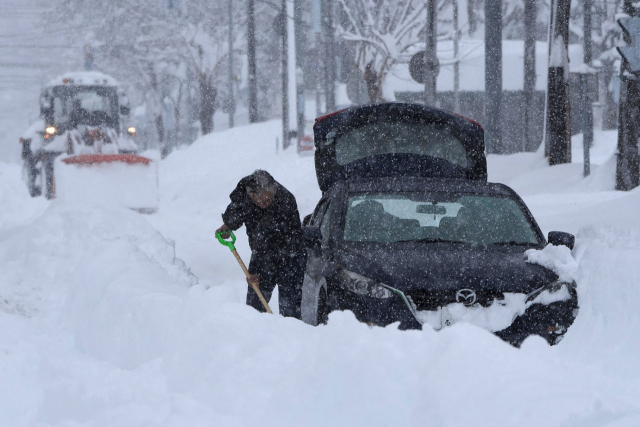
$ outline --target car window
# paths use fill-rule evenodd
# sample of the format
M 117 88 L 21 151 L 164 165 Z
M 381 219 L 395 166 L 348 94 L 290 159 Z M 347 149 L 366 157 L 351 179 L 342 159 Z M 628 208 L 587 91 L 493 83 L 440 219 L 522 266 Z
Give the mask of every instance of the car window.
M 321 224 L 326 211 L 329 204 L 329 200 L 325 198 L 325 200 L 320 202 L 318 206 L 316 208 L 311 219 L 310 224 L 310 225 L 315 226 L 320 226 Z
M 331 204 L 327 202 L 327 207 L 321 223 L 320 228 L 322 239 L 321 243 L 322 247 L 327 247 L 329 243 L 330 237 L 330 233 L 331 211 Z
M 314 217 L 311 222 L 311 225 L 320 227 L 322 238 L 322 246 L 324 247 L 328 246 L 330 235 L 330 219 L 331 215 L 330 206 L 330 200 L 326 200 L 320 204 L 317 209 Z
M 486 195 L 447 195 L 446 199 L 423 194 L 370 194 L 350 196 L 343 235 L 345 241 L 376 242 L 420 241 L 443 241 L 467 243 L 536 245 L 541 243 L 531 223 L 516 201 L 509 198 Z
M 460 140 L 454 136 L 449 128 L 443 126 L 396 121 L 371 123 L 349 130 L 338 137 L 336 143 L 336 159 L 339 165 L 345 165 L 354 161 L 368 157 L 385 154 L 410 154 L 425 155 L 445 160 L 458 166 L 467 167 L 467 153 Z

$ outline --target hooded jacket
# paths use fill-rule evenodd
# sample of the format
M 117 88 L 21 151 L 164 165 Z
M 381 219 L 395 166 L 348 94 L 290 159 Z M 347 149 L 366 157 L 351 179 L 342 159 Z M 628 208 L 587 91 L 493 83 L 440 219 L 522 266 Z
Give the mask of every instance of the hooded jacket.
M 230 195 L 231 202 L 222 216 L 223 221 L 230 229 L 235 231 L 245 224 L 251 250 L 258 256 L 273 256 L 280 257 L 303 254 L 304 250 L 300 218 L 295 198 L 289 191 L 280 184 L 276 182 L 277 191 L 273 201 L 266 209 L 262 209 L 253 202 L 246 189 L 253 176 L 247 176 L 241 180 Z

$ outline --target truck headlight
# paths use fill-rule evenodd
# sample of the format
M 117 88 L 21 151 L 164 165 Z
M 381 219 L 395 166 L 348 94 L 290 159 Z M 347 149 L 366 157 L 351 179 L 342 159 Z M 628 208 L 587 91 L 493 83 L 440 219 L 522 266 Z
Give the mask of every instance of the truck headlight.
M 135 136 L 136 132 L 136 128 L 134 127 L 129 127 L 127 130 L 127 131 L 130 135 Z
M 47 134 L 51 135 L 55 134 L 56 130 L 56 128 L 52 126 L 50 126 L 46 128 L 45 131 Z
M 388 289 L 385 285 L 377 282 L 371 279 L 354 272 L 348 270 L 342 269 L 338 274 L 341 285 L 347 290 L 356 294 L 372 298 L 383 299 L 389 298 L 393 296 L 393 292 Z

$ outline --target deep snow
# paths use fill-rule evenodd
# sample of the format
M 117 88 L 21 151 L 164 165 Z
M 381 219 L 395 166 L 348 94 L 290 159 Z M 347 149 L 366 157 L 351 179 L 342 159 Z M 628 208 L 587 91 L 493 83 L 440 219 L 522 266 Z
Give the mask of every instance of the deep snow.
M 281 123 L 274 121 L 213 134 L 166 158 L 160 165 L 160 211 L 148 217 L 124 209 L 77 202 L 31 200 L 19 180 L 19 167 L 0 163 L 0 371 L 0 425 L 15 426 L 326 426 L 427 426 L 640 426 L 640 262 L 640 191 L 613 192 L 612 167 L 605 154 L 595 162 L 592 178 L 581 179 L 581 163 L 548 168 L 539 153 L 489 157 L 489 180 L 505 182 L 521 193 L 545 231 L 560 230 L 578 233 L 572 270 L 578 284 L 580 314 L 560 345 L 550 348 L 542 338 L 530 338 L 517 350 L 479 327 L 461 323 L 442 331 L 402 331 L 359 324 L 351 313 L 333 313 L 327 326 L 313 327 L 291 319 L 257 313 L 243 304 L 247 284 L 229 251 L 215 242 L 212 234 L 220 224 L 220 215 L 237 180 L 259 167 L 268 170 L 297 196 L 301 215 L 310 213 L 319 197 L 312 158 L 274 150 Z M 616 134 L 597 134 L 594 151 L 611 152 Z M 246 261 L 249 254 L 244 233 L 238 232 L 238 247 Z

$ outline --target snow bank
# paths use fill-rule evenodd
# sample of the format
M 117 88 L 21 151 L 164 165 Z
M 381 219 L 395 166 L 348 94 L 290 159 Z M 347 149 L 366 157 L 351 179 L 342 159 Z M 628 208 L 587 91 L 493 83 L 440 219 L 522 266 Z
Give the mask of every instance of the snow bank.
M 114 273 L 121 274 L 129 268 L 133 270 L 140 269 L 139 277 L 150 276 L 147 281 L 151 279 L 150 271 L 142 268 L 143 260 L 160 267 L 168 275 L 169 281 L 190 284 L 196 279 L 189 275 L 183 262 L 176 258 L 172 242 L 168 241 L 137 214 L 124 209 L 104 208 L 89 205 L 66 203 L 56 201 L 37 219 L 28 226 L 7 231 L 0 235 L 0 261 L 4 267 L 0 270 L 0 306 L 5 312 L 18 313 L 30 317 L 42 312 L 56 313 L 64 301 L 66 293 L 75 289 L 73 284 L 79 286 L 94 285 L 98 281 L 108 280 Z
M 628 416 L 635 421 L 620 425 L 640 425 L 640 418 L 637 414 L 637 407 L 640 400 L 640 364 L 637 356 L 640 352 L 640 291 L 640 236 L 637 228 L 600 227 L 588 226 L 578 232 L 575 251 L 579 264 L 578 291 L 580 303 L 580 313 L 573 326 L 568 332 L 558 353 L 563 357 L 572 358 L 577 365 L 581 365 L 585 375 L 591 375 L 595 372 L 603 376 L 602 392 L 607 393 L 617 388 L 626 402 L 635 406 L 636 417 Z
M 360 324 L 351 313 L 332 313 L 327 326 L 313 327 L 292 319 L 258 313 L 244 304 L 245 282 L 229 251 L 214 241 L 213 234 L 235 182 L 257 168 L 265 168 L 296 195 L 302 216 L 309 212 L 319 198 L 312 158 L 300 158 L 288 151 L 275 154 L 275 137 L 280 132 L 280 122 L 270 122 L 206 136 L 184 151 L 174 153 L 160 164 L 162 191 L 159 214 L 145 217 L 125 209 L 55 201 L 30 225 L 0 231 L 0 300 L 12 302 L 0 307 L 0 425 L 21 426 L 294 426 L 357 425 L 520 426 L 631 426 L 640 424 L 638 283 L 640 251 L 637 221 L 631 216 L 638 211 L 637 193 L 622 196 L 618 228 L 604 228 L 604 212 L 590 211 L 592 226 L 578 233 L 574 254 L 581 309 L 576 322 L 560 345 L 550 348 L 542 338 L 531 337 L 517 350 L 481 328 L 461 322 L 443 330 L 403 331 Z M 239 232 L 239 248 L 247 260 L 246 238 Z M 589 212 L 586 195 L 573 212 Z M 562 211 L 549 203 L 545 220 Z M 538 256 L 543 259 L 555 249 L 544 250 Z M 569 266 L 567 253 L 556 254 Z M 200 284 L 196 284 L 187 266 L 191 266 Z
M 19 225 L 27 224 L 42 213 L 49 203 L 43 198 L 31 198 L 28 193 L 27 187 L 25 183 L 22 179 L 22 169 L 20 165 L 11 163 L 0 162 L 0 233 L 4 230 Z

